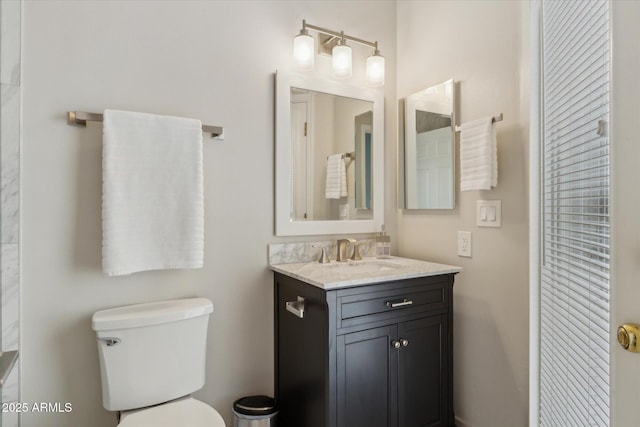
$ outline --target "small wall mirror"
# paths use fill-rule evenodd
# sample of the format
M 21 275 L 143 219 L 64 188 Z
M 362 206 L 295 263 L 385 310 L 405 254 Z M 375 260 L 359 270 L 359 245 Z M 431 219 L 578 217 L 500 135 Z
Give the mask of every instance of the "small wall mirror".
M 415 93 L 406 97 L 404 104 L 404 209 L 455 209 L 455 117 L 454 113 L 455 85 L 453 79 Z
M 383 222 L 383 160 L 383 100 L 381 91 L 359 88 L 338 82 L 326 81 L 314 77 L 278 71 L 276 75 L 276 235 L 306 235 L 375 232 Z

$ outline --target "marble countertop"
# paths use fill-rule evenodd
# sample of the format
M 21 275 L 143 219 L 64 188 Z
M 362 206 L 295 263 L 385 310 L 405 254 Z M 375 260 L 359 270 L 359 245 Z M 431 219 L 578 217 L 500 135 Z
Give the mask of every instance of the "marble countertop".
M 360 261 L 333 262 L 325 264 L 318 263 L 317 261 L 285 264 L 273 264 L 269 266 L 272 270 L 327 290 L 336 289 L 346 287 L 380 283 L 388 281 L 455 273 L 462 271 L 461 267 L 399 257 L 393 257 L 386 259 L 367 257 Z

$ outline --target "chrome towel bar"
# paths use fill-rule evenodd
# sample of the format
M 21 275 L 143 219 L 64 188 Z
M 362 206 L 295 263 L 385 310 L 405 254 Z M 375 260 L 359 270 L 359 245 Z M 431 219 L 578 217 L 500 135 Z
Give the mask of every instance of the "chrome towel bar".
M 492 119 L 492 123 L 495 123 L 503 120 L 503 113 L 501 113 L 497 116 L 494 116 Z M 461 127 L 459 126 L 455 126 L 455 132 L 459 132 L 461 131 Z
M 77 126 L 82 127 L 86 127 L 87 121 L 103 122 L 103 114 L 87 112 L 77 111 L 69 111 L 67 115 L 67 121 L 69 125 Z M 213 139 L 222 140 L 223 136 L 224 128 L 219 126 L 202 125 L 202 131 L 205 133 L 210 133 Z

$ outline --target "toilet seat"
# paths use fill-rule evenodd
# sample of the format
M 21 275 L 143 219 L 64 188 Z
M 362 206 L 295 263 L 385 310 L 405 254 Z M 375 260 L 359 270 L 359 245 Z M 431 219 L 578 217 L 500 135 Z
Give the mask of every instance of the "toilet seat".
M 120 422 L 117 427 L 175 427 L 179 426 L 198 427 L 225 427 L 224 420 L 216 410 L 210 406 L 202 402 L 191 397 L 187 397 L 153 407 L 137 410 L 127 411 L 122 413 Z

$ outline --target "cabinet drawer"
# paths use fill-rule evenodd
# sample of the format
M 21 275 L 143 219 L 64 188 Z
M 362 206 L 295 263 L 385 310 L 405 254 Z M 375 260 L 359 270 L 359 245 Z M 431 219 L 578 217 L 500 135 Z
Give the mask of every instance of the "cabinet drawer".
M 387 318 L 445 309 L 446 305 L 446 281 L 427 285 L 405 286 L 392 289 L 362 293 L 353 295 L 338 297 L 338 319 L 341 327 Z

